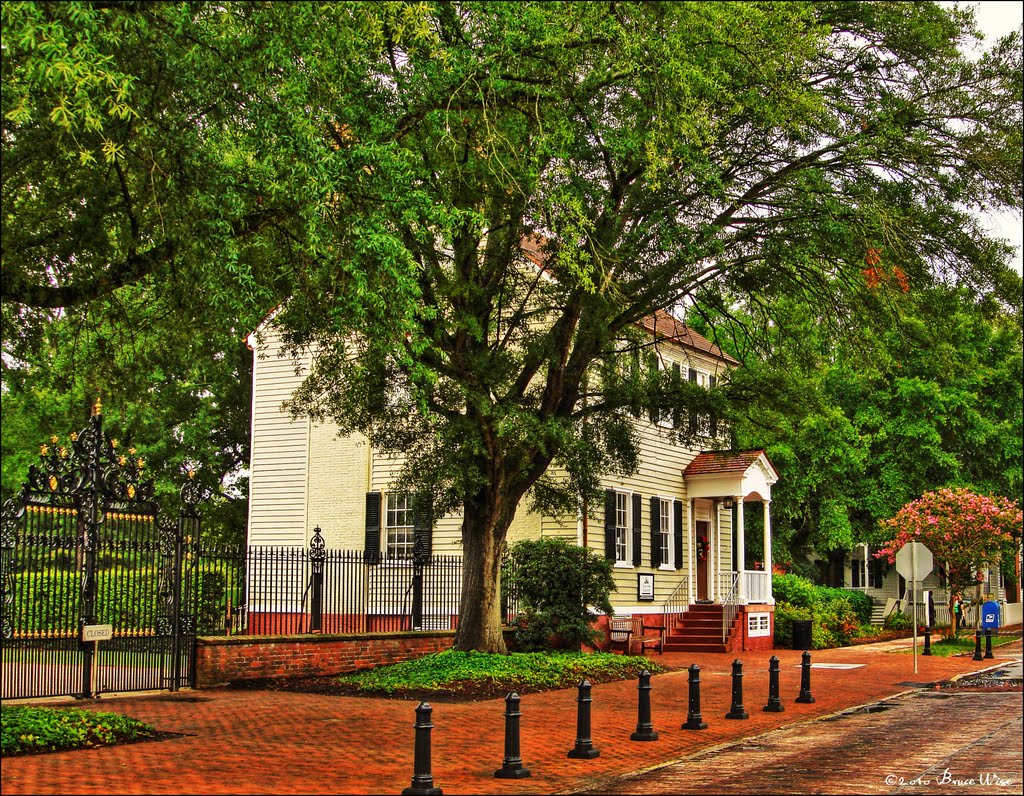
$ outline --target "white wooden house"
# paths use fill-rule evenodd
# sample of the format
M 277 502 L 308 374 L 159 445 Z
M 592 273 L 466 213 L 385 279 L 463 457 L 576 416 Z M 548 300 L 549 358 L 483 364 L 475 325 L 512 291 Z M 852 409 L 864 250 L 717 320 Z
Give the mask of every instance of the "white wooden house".
M 871 598 L 874 605 L 873 623 L 881 625 L 886 615 L 898 610 L 910 616 L 913 612 L 914 591 L 894 566 L 874 557 L 874 551 L 868 544 L 859 544 L 846 556 L 822 563 L 822 570 L 827 584 L 864 592 Z M 950 595 L 940 561 L 922 582 L 917 595 L 919 623 L 943 627 L 950 626 L 949 605 Z M 984 569 L 980 589 L 982 601 L 992 598 L 1005 606 L 1003 624 L 1019 624 L 1021 620 L 1020 598 L 1018 593 L 1008 591 L 999 566 Z M 960 595 L 967 604 L 969 625 L 973 623 L 972 604 L 974 597 L 974 589 Z
M 613 559 L 617 591 L 611 597 L 617 615 L 643 615 L 645 624 L 666 629 L 666 649 L 771 649 L 773 630 L 770 521 L 771 488 L 779 476 L 763 451 L 725 451 L 726 430 L 709 417 L 700 419 L 706 445 L 700 450 L 673 444 L 664 432 L 672 421 L 637 418 L 642 445 L 639 471 L 629 478 L 607 477 L 604 506 L 589 506 L 577 516 L 545 516 L 521 506 L 509 534 L 509 541 L 548 536 L 565 537 Z M 390 489 L 400 461 L 374 450 L 360 434 L 340 436 L 333 425 L 291 419 L 281 406 L 308 372 L 310 361 L 282 356 L 282 346 L 270 323 L 247 339 L 254 352 L 248 546 L 305 547 L 318 527 L 327 548 L 370 551 L 368 566 L 387 566 L 410 555 L 417 539 L 434 555 L 460 555 L 460 516 L 416 518 L 409 497 Z M 689 379 L 709 387 L 739 364 L 715 345 L 663 312 L 645 322 L 645 331 L 657 338 L 660 367 L 677 369 Z M 757 571 L 746 568 L 744 516 L 751 510 L 763 514 L 765 562 Z M 297 611 L 304 596 L 301 582 L 291 588 Z M 250 595 L 250 614 L 262 610 L 258 592 Z M 447 616 L 433 618 L 446 627 Z

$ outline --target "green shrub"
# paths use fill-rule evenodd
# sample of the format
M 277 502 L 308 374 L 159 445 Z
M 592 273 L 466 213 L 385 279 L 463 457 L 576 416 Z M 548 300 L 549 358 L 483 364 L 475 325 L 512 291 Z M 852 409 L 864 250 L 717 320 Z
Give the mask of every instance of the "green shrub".
M 793 605 L 787 602 L 779 602 L 777 597 L 774 620 L 774 637 L 777 643 L 785 646 L 792 647 L 792 624 L 794 620 L 812 620 L 812 615 L 808 608 Z M 812 625 L 812 641 L 813 639 L 813 623 Z
M 815 586 L 810 580 L 794 574 L 773 574 L 772 579 L 772 593 L 777 602 L 784 602 L 796 607 L 809 608 L 815 600 Z
M 0 733 L 0 745 L 4 757 L 33 753 L 102 746 L 149 737 L 155 732 L 153 727 L 133 718 L 114 713 L 88 711 L 75 708 L 58 709 L 27 706 L 3 706 L 0 710 L 2 729 Z
M 897 630 L 903 630 L 912 629 L 913 625 L 912 618 L 908 615 L 898 610 L 895 610 L 884 618 L 883 625 L 886 629 Z
M 512 580 L 521 606 L 515 640 L 518 649 L 525 652 L 548 649 L 553 645 L 579 648 L 580 643 L 593 644 L 602 636 L 594 627 L 595 616 L 591 612 L 591 607 L 606 614 L 614 612 L 608 596 L 616 587 L 612 574 L 612 563 L 590 550 L 560 538 L 543 538 L 515 543 L 509 549 L 513 575 Z
M 809 579 L 793 574 L 785 574 L 772 576 L 773 594 L 776 600 L 775 637 L 780 644 L 792 646 L 792 620 L 797 619 L 811 619 L 812 645 L 814 650 L 845 645 L 860 634 L 861 626 L 870 622 L 872 604 L 870 598 L 860 592 L 814 585 Z

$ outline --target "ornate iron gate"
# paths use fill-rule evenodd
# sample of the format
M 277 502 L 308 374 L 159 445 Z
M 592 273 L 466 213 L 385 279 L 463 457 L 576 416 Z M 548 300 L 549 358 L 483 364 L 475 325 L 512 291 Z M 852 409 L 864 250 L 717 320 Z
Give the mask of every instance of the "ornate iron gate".
M 198 489 L 190 479 L 182 489 L 182 507 L 176 519 L 160 515 L 152 479 L 143 479 L 144 462 L 132 448 L 122 452 L 104 431 L 98 403 L 87 427 L 63 444 L 57 436 L 41 448 L 41 464 L 33 467 L 18 499 L 6 503 L 2 516 L 2 697 L 8 699 L 68 695 L 86 699 L 99 693 L 165 689 L 175 690 L 194 683 L 196 614 L 199 603 L 198 547 L 200 526 Z M 86 636 L 98 636 L 104 640 L 85 641 Z

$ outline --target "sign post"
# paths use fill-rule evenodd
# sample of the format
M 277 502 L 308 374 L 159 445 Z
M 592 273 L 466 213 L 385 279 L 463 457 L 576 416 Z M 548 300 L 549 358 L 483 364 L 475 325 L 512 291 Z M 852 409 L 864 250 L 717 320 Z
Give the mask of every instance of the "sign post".
M 94 644 L 94 652 L 93 659 L 96 663 L 92 666 L 92 681 L 90 685 L 91 695 L 96 696 L 96 665 L 99 661 L 98 652 L 99 641 L 104 640 L 110 640 L 113 635 L 113 628 L 111 624 L 104 624 L 102 625 L 84 625 L 82 628 L 82 641 L 87 642 L 92 641 Z
M 933 566 L 933 557 L 931 551 L 923 544 L 919 542 L 907 542 L 896 555 L 896 567 L 898 573 L 911 582 L 912 598 L 914 607 L 913 616 L 913 639 L 914 673 L 918 673 L 917 652 L 917 631 L 918 623 L 917 600 L 917 583 L 924 580 L 931 573 Z

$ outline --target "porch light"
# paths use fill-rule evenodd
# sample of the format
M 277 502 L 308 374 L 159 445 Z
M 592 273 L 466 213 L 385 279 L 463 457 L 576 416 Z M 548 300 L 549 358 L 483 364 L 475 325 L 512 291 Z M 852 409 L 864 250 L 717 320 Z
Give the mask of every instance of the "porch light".
M 734 505 L 734 500 L 730 497 L 725 497 L 722 502 L 724 508 L 728 509 L 732 509 Z

